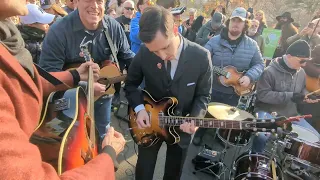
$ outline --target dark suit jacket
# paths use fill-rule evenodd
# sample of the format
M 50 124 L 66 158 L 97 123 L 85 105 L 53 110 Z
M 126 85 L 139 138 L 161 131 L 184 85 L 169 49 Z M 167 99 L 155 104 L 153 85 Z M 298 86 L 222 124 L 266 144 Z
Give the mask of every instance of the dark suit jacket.
M 200 46 L 183 38 L 183 47 L 175 74 L 172 81 L 168 80 L 168 78 L 163 60 L 148 50 L 145 46 L 141 46 L 140 50 L 134 58 L 129 69 L 125 87 L 126 96 L 131 107 L 134 108 L 143 103 L 142 95 L 138 88 L 145 76 L 145 89 L 157 100 L 158 100 L 164 97 L 172 96 L 177 98 L 179 103 L 174 112 L 176 116 L 185 116 L 188 114 L 192 117 L 204 117 L 207 111 L 207 106 L 210 101 L 211 88 L 212 84 L 212 65 L 210 53 L 207 50 Z M 182 147 L 187 147 L 190 142 L 191 136 L 182 132 L 180 134 L 181 138 L 180 145 Z

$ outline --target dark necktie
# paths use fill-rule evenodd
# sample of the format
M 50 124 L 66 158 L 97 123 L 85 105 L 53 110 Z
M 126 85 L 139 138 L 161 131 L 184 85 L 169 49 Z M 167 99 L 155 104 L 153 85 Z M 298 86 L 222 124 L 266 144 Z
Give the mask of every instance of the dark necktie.
M 171 62 L 169 59 L 167 62 L 167 66 L 166 71 L 167 69 L 167 75 L 170 80 L 172 79 L 171 76 Z

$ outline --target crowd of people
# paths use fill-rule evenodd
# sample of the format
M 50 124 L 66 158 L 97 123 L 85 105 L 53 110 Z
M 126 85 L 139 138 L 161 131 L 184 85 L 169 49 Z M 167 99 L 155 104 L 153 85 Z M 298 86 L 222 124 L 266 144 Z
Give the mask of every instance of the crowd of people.
M 141 89 L 145 89 L 156 99 L 167 97 L 176 97 L 179 103 L 173 113 L 177 116 L 205 117 L 209 102 L 218 102 L 237 107 L 240 97 L 232 87 L 227 87 L 219 82 L 218 75 L 213 71 L 213 67 L 233 66 L 240 72 L 245 72 L 238 82 L 243 87 L 247 87 L 251 84 L 256 84 L 256 95 L 255 112 L 260 118 L 264 114 L 274 112 L 287 117 L 308 113 L 314 116 L 310 119 L 302 119 L 295 123 L 308 129 L 320 137 L 319 133 L 320 129 L 319 98 L 316 94 L 306 97 L 306 75 L 320 80 L 320 9 L 308 25 L 299 32 L 290 13 L 286 12 L 276 17 L 277 23 L 275 29 L 281 30 L 281 37 L 272 61 L 264 61 L 265 42 L 262 34 L 267 25 L 266 15 L 263 11 L 239 7 L 229 12 L 222 5 L 213 9 L 209 19 L 201 15 L 197 16 L 197 9 L 187 9 L 188 19 L 182 22 L 180 14 L 172 14 L 171 9 L 177 6 L 176 1 L 158 0 L 156 4 L 148 0 L 138 0 L 136 4 L 131 0 L 66 0 L 65 5 L 59 0 L 24 0 L 4 0 L 0 9 L 0 124 L 0 158 L 5 164 L 1 167 L 0 179 L 50 179 L 115 179 L 114 170 L 118 168 L 116 157 L 123 150 L 125 143 L 123 136 L 112 128 L 106 129 L 110 123 L 113 106 L 119 106 L 121 83 L 115 83 L 115 93 L 105 95 L 106 85 L 94 81 L 94 96 L 102 96 L 94 102 L 94 118 L 100 141 L 99 155 L 85 165 L 58 175 L 50 164 L 42 161 L 40 151 L 29 140 L 40 119 L 44 99 L 50 92 L 61 90 L 51 84 L 44 78 L 39 75 L 34 63 L 70 87 L 82 86 L 87 90 L 88 69 L 91 65 L 95 77 L 99 77 L 99 69 L 119 61 L 119 71 L 128 71 L 124 91 L 129 104 L 137 115 L 136 122 L 140 128 L 150 127 L 150 117 L 144 105 Z M 192 121 L 183 123 L 177 131 L 180 136 L 180 143 L 167 146 L 165 170 L 163 179 L 168 180 L 180 179 L 188 148 L 191 141 L 196 145 L 200 145 L 206 130 L 198 127 Z M 135 175 L 138 180 L 152 180 L 159 149 L 163 141 L 159 141 L 156 145 L 146 148 L 140 146 Z M 253 152 L 262 152 L 269 137 L 261 132 L 254 140 Z M 89 49 L 93 62 L 85 62 L 80 46 L 84 39 L 91 42 Z

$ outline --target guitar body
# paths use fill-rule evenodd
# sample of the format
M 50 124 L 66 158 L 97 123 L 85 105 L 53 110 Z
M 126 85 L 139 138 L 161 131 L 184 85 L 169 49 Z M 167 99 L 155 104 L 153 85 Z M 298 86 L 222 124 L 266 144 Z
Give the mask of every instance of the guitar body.
M 227 87 L 231 86 L 232 87 L 234 88 L 235 93 L 239 95 L 240 96 L 245 96 L 250 94 L 253 90 L 255 85 L 252 83 L 247 87 L 246 88 L 241 86 L 239 83 L 239 79 L 243 77 L 243 73 L 242 72 L 238 72 L 236 68 L 232 66 L 227 66 L 222 69 L 227 72 L 228 72 L 228 77 L 223 76 L 219 76 L 219 80 L 221 84 Z
M 306 88 L 309 92 L 313 92 L 319 89 L 320 89 L 320 78 L 317 78 L 311 77 L 307 75 L 306 76 Z
M 172 97 L 164 98 L 158 101 L 154 100 L 148 92 L 144 91 L 144 104 L 145 108 L 149 115 L 151 127 L 142 129 L 138 128 L 136 121 L 137 116 L 133 109 L 130 106 L 129 111 L 129 125 L 131 134 L 135 142 L 139 145 L 143 147 L 149 147 L 155 144 L 160 140 L 163 140 L 167 142 L 167 144 L 174 144 L 180 142 L 180 137 L 177 132 L 179 127 L 171 126 L 160 126 L 158 118 L 159 113 L 163 113 L 167 116 L 173 116 L 173 110 L 178 103 L 177 99 Z
M 100 84 L 105 84 L 107 86 L 107 90 L 105 94 L 114 94 L 115 92 L 115 90 L 113 84 L 110 83 L 106 80 L 113 78 L 118 77 L 122 75 L 118 68 L 114 65 L 110 65 L 103 67 L 100 71 L 100 78 L 98 82 L 102 83 Z
M 57 171 L 59 175 L 68 170 L 80 167 L 98 155 L 98 145 L 99 139 L 96 137 L 96 142 L 91 142 L 90 139 L 89 134 L 91 126 L 95 126 L 86 112 L 87 102 L 86 96 L 82 88 L 78 87 L 79 88 L 70 89 L 66 91 L 60 91 L 51 93 L 46 103 L 42 118 L 36 130 L 30 140 L 33 143 L 38 146 L 42 156 L 42 159 L 52 165 Z M 98 138 L 98 133 L 96 132 Z

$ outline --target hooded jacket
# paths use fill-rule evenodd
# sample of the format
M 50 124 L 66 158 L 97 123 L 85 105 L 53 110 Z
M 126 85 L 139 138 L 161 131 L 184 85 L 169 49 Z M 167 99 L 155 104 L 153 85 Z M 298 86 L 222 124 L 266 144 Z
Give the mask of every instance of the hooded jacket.
M 255 105 L 255 112 L 264 111 L 269 113 L 276 112 L 280 115 L 287 116 L 294 116 L 298 115 L 296 103 L 292 102 L 291 98 L 293 97 L 293 93 L 306 93 L 305 84 L 306 83 L 305 74 L 304 70 L 301 68 L 295 73 L 292 74 L 283 68 L 278 62 L 279 58 L 275 58 L 265 70 L 257 83 L 257 99 Z
M 214 36 L 215 36 L 220 34 L 221 30 L 226 26 L 222 25 L 216 30 L 213 30 L 211 26 L 211 20 L 206 23 L 206 24 L 201 27 L 197 33 L 197 35 L 195 41 L 197 43 L 202 46 L 204 46 L 210 39 L 208 37 L 211 32 Z

